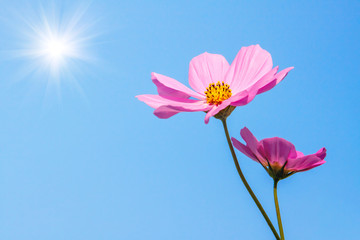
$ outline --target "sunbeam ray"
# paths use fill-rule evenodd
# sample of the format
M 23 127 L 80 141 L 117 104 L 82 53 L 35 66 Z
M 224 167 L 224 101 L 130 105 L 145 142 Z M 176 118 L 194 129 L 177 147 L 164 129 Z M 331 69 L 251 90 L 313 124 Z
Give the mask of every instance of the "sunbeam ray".
M 94 26 L 95 20 L 89 16 L 88 11 L 89 5 L 81 5 L 73 6 L 57 4 L 44 5 L 40 5 L 35 9 L 33 6 L 29 9 L 23 8 L 16 13 L 18 19 L 21 19 L 21 23 L 16 28 L 20 36 L 19 41 L 15 48 L 11 53 L 11 56 L 21 60 L 23 64 L 22 69 L 18 72 L 23 78 L 27 78 L 34 74 L 40 78 L 45 78 L 48 85 L 47 89 L 51 88 L 51 84 L 58 89 L 63 81 L 70 82 L 76 89 L 80 86 L 77 82 L 76 75 L 80 73 L 84 64 L 92 63 L 95 59 L 91 51 L 91 46 L 97 36 Z

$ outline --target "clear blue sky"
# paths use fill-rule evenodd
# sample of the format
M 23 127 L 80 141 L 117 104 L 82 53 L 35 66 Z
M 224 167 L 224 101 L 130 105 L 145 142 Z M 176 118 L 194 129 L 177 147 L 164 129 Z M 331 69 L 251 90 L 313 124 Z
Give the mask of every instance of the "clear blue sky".
M 272 234 L 240 181 L 228 150 L 220 121 L 212 118 L 208 125 L 204 125 L 204 113 L 181 113 L 167 120 L 156 119 L 151 108 L 136 99 L 134 95 L 157 92 L 149 76 L 154 71 L 174 78 L 188 86 L 188 64 L 193 57 L 203 52 L 220 53 L 231 62 L 241 47 L 258 43 L 272 54 L 274 64 L 282 68 L 295 66 L 283 82 L 270 91 L 257 97 L 247 106 L 237 108 L 228 120 L 231 135 L 238 138 L 240 129 L 246 126 L 259 138 L 278 136 L 293 142 L 300 151 L 310 154 L 324 146 L 328 149 L 327 164 L 309 171 L 297 174 L 279 183 L 279 196 L 286 238 L 293 240 L 313 239 L 340 240 L 359 240 L 360 163 L 359 158 L 360 132 L 359 93 L 360 89 L 359 72 L 360 1 L 143 1 L 93 0 L 81 21 L 90 24 L 84 33 L 91 37 L 82 47 L 92 57 L 91 61 L 74 60 L 68 73 L 55 78 L 46 73 L 46 67 L 29 58 L 14 56 L 13 50 L 28 44 L 26 19 L 37 22 L 42 4 L 45 13 L 51 15 L 46 1 L 12 1 L 0 0 L 0 114 L 0 238 L 4 240 L 122 239 L 127 240 L 207 239 L 211 240 L 272 239 Z M 275 224 L 276 222 L 272 193 L 272 180 L 259 165 L 237 152 L 241 165 L 248 180 Z M 62 20 L 87 2 L 58 1 L 55 8 Z M 45 71 L 27 72 L 32 63 L 42 67 Z

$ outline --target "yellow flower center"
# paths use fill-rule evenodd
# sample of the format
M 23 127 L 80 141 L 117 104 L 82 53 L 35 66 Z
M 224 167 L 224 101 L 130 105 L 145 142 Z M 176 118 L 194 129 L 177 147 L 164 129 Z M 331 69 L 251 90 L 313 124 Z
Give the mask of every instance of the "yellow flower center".
M 231 97 L 232 95 L 231 90 L 229 85 L 224 83 L 225 82 L 220 83 L 219 80 L 216 84 L 214 83 L 209 84 L 209 86 L 205 92 L 206 98 L 207 103 L 218 106 L 220 104 L 225 100 Z

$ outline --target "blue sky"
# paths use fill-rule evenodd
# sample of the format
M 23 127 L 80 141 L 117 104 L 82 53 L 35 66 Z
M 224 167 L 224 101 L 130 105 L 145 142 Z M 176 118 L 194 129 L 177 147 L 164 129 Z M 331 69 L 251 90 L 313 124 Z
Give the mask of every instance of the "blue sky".
M 286 238 L 294 240 L 313 239 L 358 239 L 360 186 L 358 147 L 360 143 L 359 114 L 359 53 L 360 3 L 356 1 L 192 1 L 122 1 L 110 0 L 86 2 L 56 1 L 52 5 L 45 1 L 0 1 L 0 113 L 0 237 L 7 240 L 114 239 L 138 240 L 147 239 L 258 239 L 272 239 L 272 234 L 240 181 L 228 150 L 220 121 L 211 118 L 209 125 L 204 124 L 204 113 L 183 113 L 166 120 L 156 119 L 151 108 L 136 99 L 135 95 L 157 92 L 150 78 L 150 72 L 157 72 L 174 78 L 188 86 L 188 64 L 193 57 L 206 51 L 224 55 L 230 63 L 242 46 L 258 44 L 271 53 L 274 63 L 282 68 L 295 66 L 283 82 L 270 91 L 257 97 L 249 105 L 237 108 L 228 120 L 231 136 L 238 137 L 240 129 L 246 126 L 259 138 L 278 136 L 293 142 L 300 151 L 310 154 L 324 146 L 328 149 L 327 164 L 310 171 L 297 174 L 279 183 L 279 198 Z M 43 62 L 15 54 L 22 48 L 32 46 L 29 37 L 29 22 L 41 25 L 41 14 L 59 17 L 59 28 L 86 6 L 86 11 L 77 27 L 83 26 L 81 48 L 86 59 L 72 59 L 67 65 L 67 70 L 55 76 L 51 75 Z M 259 165 L 237 152 L 240 163 L 250 184 L 275 225 L 276 221 L 272 193 L 272 180 Z

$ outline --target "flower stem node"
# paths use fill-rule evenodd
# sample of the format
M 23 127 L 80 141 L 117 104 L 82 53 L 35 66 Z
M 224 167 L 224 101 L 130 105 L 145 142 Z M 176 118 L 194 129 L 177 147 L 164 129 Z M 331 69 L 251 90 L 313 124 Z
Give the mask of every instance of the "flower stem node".
M 265 169 L 268 173 L 275 181 L 280 181 L 278 180 L 284 179 L 296 172 L 288 171 L 285 168 L 285 167 L 287 163 L 286 161 L 285 164 L 282 166 L 278 164 L 274 163 L 271 165 L 272 164 L 268 164 L 267 168 L 266 166 Z
M 224 120 L 228 119 L 227 118 L 233 111 L 236 107 L 234 106 L 229 105 L 229 106 L 222 110 L 214 116 L 217 119 Z

